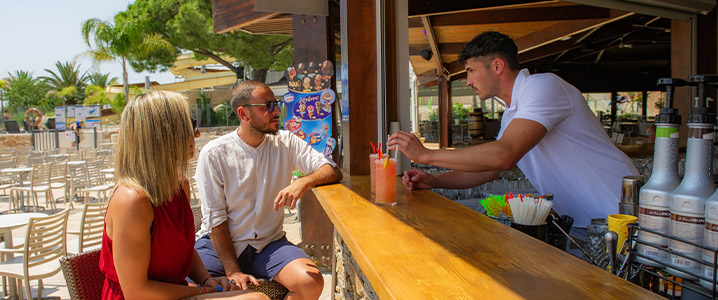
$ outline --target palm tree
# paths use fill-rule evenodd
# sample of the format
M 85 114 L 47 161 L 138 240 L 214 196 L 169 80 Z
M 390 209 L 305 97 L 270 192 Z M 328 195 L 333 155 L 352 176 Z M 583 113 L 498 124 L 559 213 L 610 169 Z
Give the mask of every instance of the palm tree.
M 123 84 L 125 95 L 125 99 L 129 99 L 129 90 L 127 70 L 127 63 L 131 61 L 134 54 L 146 53 L 159 50 L 164 50 L 174 54 L 174 47 L 158 34 L 146 34 L 141 30 L 142 26 L 142 20 L 137 21 L 137 19 L 128 20 L 126 13 L 120 12 L 115 17 L 115 24 L 95 18 L 84 21 L 82 25 L 82 35 L 87 45 L 92 48 L 92 41 L 96 47 L 83 54 L 89 56 L 97 63 L 112 61 L 119 61 L 122 63 L 123 75 Z
M 53 92 L 59 95 L 63 90 L 68 91 L 70 87 L 74 87 L 75 92 L 71 93 L 65 93 L 62 95 L 68 104 L 75 104 L 84 97 L 81 92 L 76 91 L 83 91 L 88 79 L 87 72 L 80 72 L 80 65 L 75 62 L 64 62 L 57 61 L 55 65 L 57 69 L 57 73 L 48 69 L 44 69 L 50 76 L 39 77 L 46 82 Z
M 117 83 L 118 79 L 117 77 L 110 77 L 110 75 L 112 74 L 108 73 L 93 72 L 88 75 L 89 83 L 93 85 L 97 86 L 103 89 L 103 90 L 107 88 L 107 86 Z

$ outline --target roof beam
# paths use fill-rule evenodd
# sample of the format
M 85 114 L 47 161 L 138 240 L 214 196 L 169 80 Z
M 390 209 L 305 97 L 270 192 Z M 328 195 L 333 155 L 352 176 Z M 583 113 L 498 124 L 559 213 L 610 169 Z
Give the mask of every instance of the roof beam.
M 438 14 L 455 13 L 458 11 L 467 11 L 483 9 L 495 9 L 501 7 L 520 7 L 531 6 L 536 4 L 557 3 L 560 1 L 556 0 L 484 0 L 480 1 L 472 0 L 433 1 L 422 0 L 408 0 L 409 16 L 438 15 Z
M 562 37 L 569 36 L 590 30 L 598 26 L 602 26 L 630 16 L 634 14 L 633 12 L 626 12 L 612 11 L 612 18 L 599 19 L 563 21 L 555 25 L 550 26 L 528 35 L 516 39 L 515 42 L 519 50 L 519 54 L 532 50 L 556 41 L 559 41 Z
M 441 57 L 441 53 L 439 50 L 435 34 L 434 34 L 432 26 L 430 20 L 426 15 L 421 17 L 425 32 L 430 46 L 433 53 L 433 58 L 437 66 L 436 73 L 438 75 L 443 75 L 443 65 Z
M 491 24 L 526 22 L 569 20 L 594 19 L 605 18 L 609 17 L 609 9 L 578 5 L 576 6 L 546 7 L 492 10 L 475 11 L 432 16 L 430 18 L 433 26 L 455 26 L 468 25 Z M 415 26 L 417 24 L 411 23 Z

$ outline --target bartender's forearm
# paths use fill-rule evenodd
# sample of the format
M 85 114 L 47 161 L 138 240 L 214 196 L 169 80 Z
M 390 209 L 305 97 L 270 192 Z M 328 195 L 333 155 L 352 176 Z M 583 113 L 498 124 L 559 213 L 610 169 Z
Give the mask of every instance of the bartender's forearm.
M 495 179 L 501 171 L 472 172 L 466 172 L 454 171 L 452 172 L 448 172 L 435 175 L 434 180 L 434 186 L 438 188 L 458 189 L 471 188 Z
M 235 273 L 242 273 L 237 263 L 237 257 L 227 223 L 226 221 L 221 224 L 213 228 L 210 234 L 210 238 L 216 253 L 225 271 L 225 275 L 228 276 Z
M 507 155 L 497 141 L 462 149 L 455 150 L 447 149 L 432 150 L 426 158 L 425 164 L 432 165 L 443 168 L 466 172 L 474 172 L 499 171 L 512 168 L 513 166 L 509 160 Z
M 478 172 L 500 170 L 509 170 L 546 135 L 546 130 L 540 123 L 525 119 L 514 119 L 507 127 L 500 140 L 458 150 L 435 150 L 428 152 L 423 163 L 459 171 Z

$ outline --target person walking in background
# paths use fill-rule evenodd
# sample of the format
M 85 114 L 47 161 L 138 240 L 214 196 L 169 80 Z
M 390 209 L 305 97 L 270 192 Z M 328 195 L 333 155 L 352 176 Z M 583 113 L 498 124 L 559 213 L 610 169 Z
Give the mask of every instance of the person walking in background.
M 189 202 L 189 184 L 186 175 L 189 160 L 194 154 L 194 135 L 186 99 L 181 95 L 173 92 L 157 91 L 140 95 L 129 103 L 122 114 L 115 166 L 116 188 L 109 202 L 106 214 L 100 256 L 100 268 L 105 277 L 102 293 L 102 299 L 183 299 L 191 296 L 195 299 L 270 299 L 262 294 L 238 290 L 230 291 L 233 287 L 225 277 L 211 277 L 194 249 L 194 232 L 193 217 Z M 185 280 L 187 276 L 199 286 L 189 286 Z
M 79 147 L 80 142 L 81 138 L 80 129 L 82 129 L 82 125 L 84 125 L 84 121 L 82 120 L 78 120 L 74 122 L 73 122 L 71 126 L 72 131 L 73 129 L 74 135 L 75 137 L 74 142 L 71 143 L 71 147 Z
M 196 243 L 195 247 L 212 276 L 225 275 L 242 288 L 257 284 L 257 276 L 277 281 L 290 291 L 285 299 L 318 299 L 323 288 L 323 278 L 317 267 L 303 251 L 287 240 L 283 230 L 284 206 L 293 208 L 306 190 L 320 184 L 332 183 L 341 180 L 342 176 L 335 163 L 308 145 L 305 141 L 288 131 L 279 130 L 279 118 L 282 101 L 277 101 L 271 89 L 264 83 L 250 80 L 241 83 L 234 89 L 231 106 L 241 122 L 238 129 L 208 143 L 200 152 L 195 178 L 197 182 L 202 210 L 202 227 L 198 234 L 201 238 Z M 291 174 L 298 167 L 306 175 L 291 183 Z

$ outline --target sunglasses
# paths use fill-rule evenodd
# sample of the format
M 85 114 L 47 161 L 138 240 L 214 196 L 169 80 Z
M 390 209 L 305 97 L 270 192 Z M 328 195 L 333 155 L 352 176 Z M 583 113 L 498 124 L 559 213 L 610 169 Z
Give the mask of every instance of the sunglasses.
M 247 104 L 243 105 L 244 107 L 251 106 L 265 106 L 267 110 L 267 112 L 273 112 L 275 108 L 279 108 L 281 111 L 282 106 L 284 105 L 284 101 L 276 100 L 275 101 L 271 101 L 264 104 Z

